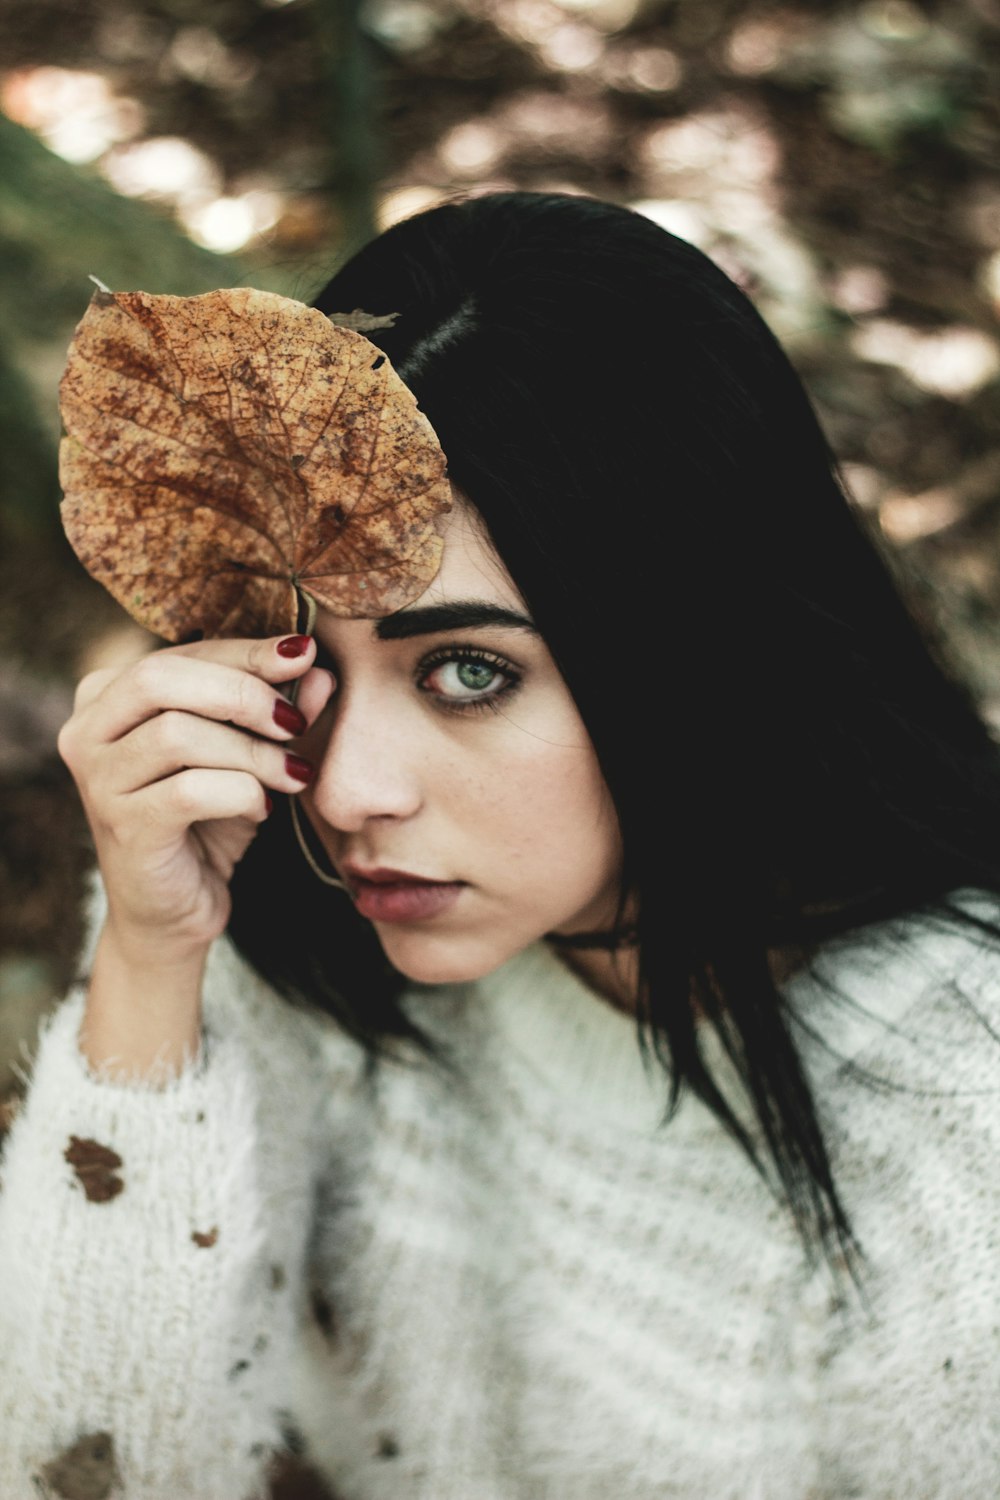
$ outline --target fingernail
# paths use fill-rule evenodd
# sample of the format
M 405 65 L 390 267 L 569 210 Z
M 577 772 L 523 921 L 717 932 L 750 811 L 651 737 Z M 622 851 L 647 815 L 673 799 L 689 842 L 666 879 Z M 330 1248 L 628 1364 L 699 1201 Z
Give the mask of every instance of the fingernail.
M 306 635 L 293 635 L 282 640 L 278 643 L 276 649 L 279 655 L 288 658 L 300 657 L 307 652 L 311 638 Z
M 301 735 L 305 733 L 307 726 L 307 721 L 299 709 L 285 699 L 279 698 L 274 702 L 273 713 L 274 722 L 287 731 L 294 735 Z
M 314 769 L 310 762 L 294 754 L 285 754 L 285 766 L 287 774 L 293 778 L 304 783 L 308 782 L 312 777 Z

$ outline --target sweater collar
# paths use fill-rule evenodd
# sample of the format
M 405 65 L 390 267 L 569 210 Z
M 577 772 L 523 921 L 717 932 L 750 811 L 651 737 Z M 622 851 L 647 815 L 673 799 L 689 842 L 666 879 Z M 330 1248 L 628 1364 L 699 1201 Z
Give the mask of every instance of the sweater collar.
M 489 1028 L 502 1039 L 505 1049 L 568 1107 L 599 1120 L 649 1135 L 661 1121 L 666 1109 L 669 1083 L 664 1069 L 652 1057 L 646 1063 L 640 1050 L 637 1022 L 591 989 L 543 940 L 528 946 L 474 985 L 477 1008 L 481 1008 Z
M 636 1019 L 614 1007 L 576 974 L 546 942 L 539 940 L 472 985 L 476 1007 L 511 1055 L 569 1108 L 592 1119 L 649 1135 L 664 1119 L 670 1083 L 665 1069 L 653 1058 L 642 1057 Z M 793 1028 L 814 1086 L 825 1087 L 843 1064 L 904 1026 L 908 1011 L 924 990 L 963 977 L 970 979 L 983 962 L 995 972 L 996 954 L 978 952 L 966 932 L 944 932 L 910 916 L 862 928 L 824 945 L 812 971 L 799 972 L 782 986 L 790 1002 Z M 755 1129 L 743 1089 L 713 1030 L 702 1038 L 705 1059 L 733 1109 L 752 1133 Z M 674 1137 L 705 1138 L 719 1128 L 707 1108 L 690 1093 L 684 1095 L 670 1128 Z M 996 897 L 964 888 L 951 897 L 978 915 L 999 918 Z M 831 997 L 830 982 L 841 994 Z

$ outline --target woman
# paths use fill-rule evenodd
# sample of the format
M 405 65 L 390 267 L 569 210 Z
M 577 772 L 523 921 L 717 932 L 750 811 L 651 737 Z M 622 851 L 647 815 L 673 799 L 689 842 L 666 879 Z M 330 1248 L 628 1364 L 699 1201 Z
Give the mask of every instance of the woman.
M 340 1499 L 547 1497 L 984 1497 L 995 1494 L 1000 1114 L 1000 771 L 997 748 L 969 693 L 918 629 L 844 492 L 800 381 L 745 296 L 703 254 L 624 208 L 559 194 L 498 193 L 450 203 L 393 227 L 345 264 L 316 301 L 321 309 L 397 314 L 373 339 L 412 389 L 443 443 L 454 493 L 441 570 L 419 600 L 377 621 L 318 616 L 313 639 L 196 641 L 84 679 L 59 743 L 91 821 L 98 863 L 86 974 L 43 1031 L 26 1100 L 6 1145 L 0 1201 L 0 1493 L 107 1494 L 233 1500 L 263 1494 L 282 1443 L 303 1454 Z

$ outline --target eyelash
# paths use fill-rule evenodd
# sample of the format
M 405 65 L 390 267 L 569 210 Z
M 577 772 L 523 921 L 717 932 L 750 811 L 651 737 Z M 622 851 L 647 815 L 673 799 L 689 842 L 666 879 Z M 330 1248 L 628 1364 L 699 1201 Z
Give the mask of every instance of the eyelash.
M 499 711 L 502 703 L 520 687 L 521 677 L 506 660 L 489 651 L 451 646 L 440 648 L 423 659 L 416 670 L 415 679 L 421 691 L 432 693 L 422 685 L 437 667 L 458 662 L 489 666 L 508 680 L 502 686 L 486 691 L 478 698 L 450 699 L 441 695 L 435 695 L 437 702 L 446 712 L 463 713 L 474 713 L 486 710 Z

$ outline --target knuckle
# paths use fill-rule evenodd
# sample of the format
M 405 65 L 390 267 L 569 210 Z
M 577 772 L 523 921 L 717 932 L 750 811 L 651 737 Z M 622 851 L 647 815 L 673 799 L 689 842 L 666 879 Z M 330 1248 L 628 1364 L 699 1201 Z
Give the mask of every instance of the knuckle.
M 258 679 L 243 671 L 239 676 L 235 689 L 235 711 L 241 723 L 254 723 L 260 714 L 261 685 Z
M 256 777 L 266 776 L 272 779 L 278 774 L 283 774 L 283 758 L 284 752 L 271 741 L 256 738 L 250 740 L 250 762 Z
M 182 816 L 189 816 L 200 811 L 203 799 L 202 786 L 202 779 L 196 771 L 185 771 L 169 779 L 169 802 L 174 811 Z
M 132 680 L 134 686 L 149 705 L 155 705 L 158 697 L 162 693 L 164 685 L 164 665 L 156 652 L 141 659 L 132 670 Z
M 239 777 L 240 795 L 244 797 L 248 806 L 254 808 L 258 807 L 262 792 L 260 779 L 250 772 L 241 771 L 235 774 Z
M 251 643 L 247 660 L 248 670 L 259 677 L 265 675 L 267 668 L 273 666 L 274 656 L 272 647 L 273 643 L 269 640 L 254 638 Z
M 77 683 L 74 694 L 74 707 L 79 708 L 88 704 L 96 697 L 107 683 L 117 675 L 114 669 L 104 668 L 93 670 L 85 674 Z
M 157 716 L 153 723 L 151 731 L 157 746 L 161 751 L 178 752 L 183 749 L 188 738 L 188 731 L 183 714 L 176 710 L 166 710 Z
M 76 740 L 76 720 L 74 715 L 67 719 L 59 729 L 56 740 L 57 751 L 65 763 L 69 764 L 75 752 Z

